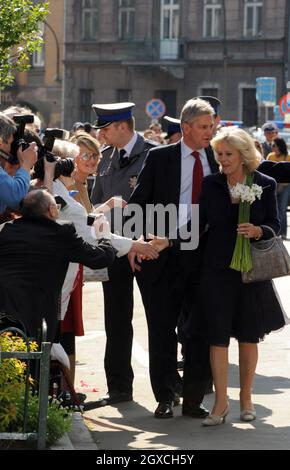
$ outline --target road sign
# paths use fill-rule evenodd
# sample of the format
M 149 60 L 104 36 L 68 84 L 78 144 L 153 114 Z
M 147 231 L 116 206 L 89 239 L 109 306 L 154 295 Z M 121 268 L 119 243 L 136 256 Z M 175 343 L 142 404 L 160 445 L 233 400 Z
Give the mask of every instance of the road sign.
M 158 119 L 160 118 L 164 115 L 166 111 L 166 107 L 164 103 L 161 99 L 155 98 L 153 98 L 146 103 L 145 111 L 148 117 L 149 117 L 153 119 Z
M 256 98 L 257 102 L 267 107 L 274 106 L 276 103 L 276 78 L 274 77 L 257 77 L 256 80 Z
M 281 113 L 283 117 L 285 114 L 290 113 L 290 93 L 288 93 L 284 95 L 280 98 L 278 105 L 279 104 L 280 113 Z

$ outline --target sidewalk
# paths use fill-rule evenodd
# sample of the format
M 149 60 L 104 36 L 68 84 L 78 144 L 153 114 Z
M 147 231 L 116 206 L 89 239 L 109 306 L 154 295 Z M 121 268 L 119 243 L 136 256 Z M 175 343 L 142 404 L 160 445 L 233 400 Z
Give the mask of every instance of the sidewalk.
M 229 390 L 230 411 L 226 424 L 212 428 L 203 428 L 199 420 L 181 416 L 181 406 L 174 408 L 174 419 L 158 420 L 152 416 L 156 405 L 151 389 L 148 372 L 147 329 L 140 295 L 136 286 L 135 293 L 134 326 L 134 341 L 132 359 L 135 377 L 134 384 L 134 401 L 121 404 L 115 407 L 108 406 L 92 410 L 84 413 L 85 421 L 100 449 L 109 450 L 150 450 L 154 451 L 176 449 L 180 450 L 223 449 L 231 450 L 250 449 L 273 450 L 290 448 L 290 327 L 285 327 L 282 332 L 270 334 L 259 346 L 260 355 L 253 392 L 253 398 L 257 412 L 257 419 L 250 423 L 241 422 L 239 418 L 239 397 L 238 352 L 237 343 L 232 341 L 230 348 Z M 105 337 L 103 319 L 103 297 L 100 283 L 86 282 L 84 290 L 85 336 L 77 339 L 77 362 L 76 383 L 80 392 L 80 382 L 85 382 L 90 390 L 83 390 L 88 396 L 87 401 L 95 400 L 107 392 L 103 364 Z M 284 307 L 290 317 L 289 277 L 277 280 L 276 285 L 282 298 Z M 213 403 L 214 395 L 206 395 L 205 404 L 210 410 Z

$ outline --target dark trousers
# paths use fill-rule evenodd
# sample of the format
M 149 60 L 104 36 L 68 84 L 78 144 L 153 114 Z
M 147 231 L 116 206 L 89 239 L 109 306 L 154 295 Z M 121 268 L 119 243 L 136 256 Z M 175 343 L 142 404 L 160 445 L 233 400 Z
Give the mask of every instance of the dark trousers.
M 191 252 L 187 252 L 180 255 L 170 256 L 166 265 L 157 281 L 153 282 L 142 280 L 140 286 L 147 319 L 149 340 L 149 367 L 152 389 L 157 402 L 172 400 L 176 391 L 177 357 L 177 340 L 176 329 L 181 310 L 185 305 L 193 307 L 193 301 L 198 284 L 200 269 L 199 258 Z M 201 404 L 207 383 L 207 378 L 203 378 L 203 373 L 207 373 L 208 356 L 205 357 L 198 344 L 191 359 L 194 364 L 194 368 L 198 369 L 201 375 L 195 379 L 198 386 L 198 392 L 195 398 Z M 203 341 L 201 337 L 199 341 Z
M 126 256 L 115 259 L 113 265 L 109 269 L 109 281 L 103 283 L 105 314 L 105 329 L 107 338 L 104 363 L 108 389 L 109 392 L 117 392 L 132 393 L 133 373 L 131 362 L 131 358 L 133 334 L 132 320 L 133 314 L 133 284 L 134 276 L 130 268 L 128 260 Z

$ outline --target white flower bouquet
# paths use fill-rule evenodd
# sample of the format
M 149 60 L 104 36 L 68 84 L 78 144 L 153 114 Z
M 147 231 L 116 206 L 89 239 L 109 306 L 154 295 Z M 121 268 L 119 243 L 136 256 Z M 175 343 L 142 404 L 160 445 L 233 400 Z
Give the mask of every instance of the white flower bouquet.
M 252 175 L 247 175 L 245 184 L 237 183 L 230 191 L 232 197 L 240 200 L 239 207 L 238 224 L 245 223 L 249 223 L 250 215 L 250 205 L 257 199 L 261 199 L 263 188 L 257 184 L 253 184 L 253 179 Z M 250 240 L 242 235 L 238 233 L 230 267 L 231 268 L 243 272 L 249 272 L 252 268 L 252 262 L 250 248 Z

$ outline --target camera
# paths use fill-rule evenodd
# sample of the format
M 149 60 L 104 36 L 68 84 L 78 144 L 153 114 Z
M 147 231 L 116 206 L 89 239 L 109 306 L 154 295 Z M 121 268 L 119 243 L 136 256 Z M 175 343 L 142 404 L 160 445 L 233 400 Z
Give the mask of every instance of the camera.
M 46 157 L 49 162 L 57 161 L 55 169 L 54 179 L 56 179 L 60 176 L 70 176 L 75 167 L 72 158 L 61 159 L 53 154 L 52 151 L 55 139 L 65 139 L 67 136 L 67 131 L 59 128 L 49 128 L 45 130 L 43 141 L 41 142 L 38 135 L 37 137 L 25 129 L 26 124 L 34 123 L 34 115 L 27 114 L 29 115 L 16 115 L 12 117 L 17 126 L 17 130 L 14 134 L 9 158 L 8 157 L 8 162 L 12 164 L 18 164 L 17 152 L 20 147 L 24 150 L 28 147 L 31 142 L 37 140 L 38 152 L 38 159 L 34 167 L 34 173 L 33 177 L 43 179 L 44 177 L 44 165 L 43 158 Z
M 14 115 L 13 120 L 17 126 L 16 131 L 13 136 L 13 140 L 11 144 L 10 156 L 7 161 L 11 164 L 18 164 L 17 152 L 20 147 L 24 150 L 30 145 L 24 140 L 24 133 L 26 124 L 34 122 L 34 116 L 30 114 L 26 115 Z
M 54 175 L 54 179 L 56 179 L 60 176 L 70 176 L 74 169 L 73 159 L 68 157 L 69 158 L 62 159 L 54 155 L 52 151 L 55 139 L 65 139 L 67 135 L 67 131 L 62 129 L 56 128 L 49 128 L 45 130 L 43 140 L 43 144 L 41 145 L 38 144 L 38 160 L 34 167 L 34 173 L 33 177 L 41 179 L 45 178 L 44 177 L 44 165 L 43 158 L 46 157 L 47 161 L 52 162 L 57 161 Z

